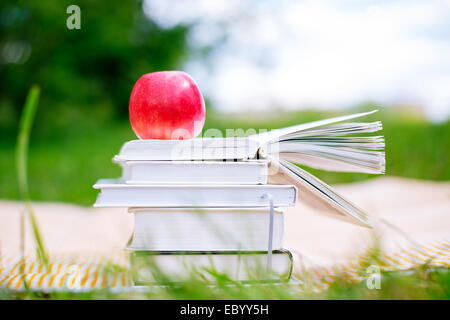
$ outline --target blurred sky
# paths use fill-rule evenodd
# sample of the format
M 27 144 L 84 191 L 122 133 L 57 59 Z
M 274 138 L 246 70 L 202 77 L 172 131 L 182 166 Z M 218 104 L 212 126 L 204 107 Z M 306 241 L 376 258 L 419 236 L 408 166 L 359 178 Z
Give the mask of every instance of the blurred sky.
M 450 117 L 450 1 L 384 1 L 350 0 L 339 1 L 327 0 L 304 1 L 284 0 L 247 1 L 229 0 L 175 0 L 169 1 L 145 0 L 143 7 L 145 13 L 163 27 L 171 27 L 178 24 L 194 24 L 190 37 L 191 46 L 199 48 L 214 45 L 207 61 L 200 55 L 193 55 L 184 68 L 195 78 L 204 92 L 210 97 L 221 111 L 241 111 L 245 109 L 263 109 L 275 106 L 291 109 L 306 107 L 317 107 L 326 109 L 349 107 L 359 103 L 370 101 L 382 104 L 402 104 L 423 106 L 428 117 L 433 120 L 442 121 Z

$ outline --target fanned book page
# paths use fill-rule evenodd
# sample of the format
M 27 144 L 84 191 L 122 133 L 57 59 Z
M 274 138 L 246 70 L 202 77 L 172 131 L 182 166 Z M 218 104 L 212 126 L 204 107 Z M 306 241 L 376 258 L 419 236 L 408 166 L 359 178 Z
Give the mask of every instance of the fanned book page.
M 353 136 L 360 134 L 374 133 L 382 129 L 381 121 L 366 123 L 359 122 L 337 123 L 373 114 L 375 111 L 322 120 L 314 122 L 271 131 L 263 135 L 253 136 L 251 138 L 260 142 L 262 146 L 258 151 L 269 158 L 273 174 L 269 174 L 269 183 L 290 183 L 296 185 L 299 190 L 299 198 L 306 204 L 320 211 L 342 220 L 363 226 L 370 226 L 368 215 L 364 211 L 335 191 L 332 187 L 294 164 L 299 164 L 322 170 L 381 174 L 385 172 L 384 138 L 380 136 Z
M 338 117 L 270 131 L 263 134 L 248 137 L 260 144 L 259 153 L 273 158 L 279 158 L 291 162 L 329 171 L 336 171 L 359 172 L 377 174 L 385 173 L 385 155 L 383 151 L 385 145 L 383 136 L 371 136 L 361 137 L 352 135 L 371 133 L 381 130 L 382 126 L 380 121 L 368 123 L 336 123 L 373 114 L 376 110 L 370 112 Z
M 354 172 L 381 174 L 385 173 L 385 155 L 384 151 L 385 143 L 382 135 L 370 135 L 382 129 L 381 121 L 369 122 L 354 122 L 355 119 L 370 115 L 378 110 L 368 112 L 348 115 L 287 127 L 245 137 L 231 138 L 199 138 L 188 140 L 133 140 L 124 144 L 119 154 L 115 157 L 115 161 L 152 160 L 174 161 L 191 160 L 229 160 L 246 161 L 250 159 L 269 159 L 272 169 L 278 169 L 276 175 L 268 175 L 269 182 L 292 183 L 298 187 L 300 200 L 304 200 L 309 204 L 338 218 L 361 225 L 369 226 L 368 217 L 365 212 L 337 193 L 332 187 L 295 165 L 298 164 L 329 171 Z
M 299 196 L 302 202 L 335 218 L 355 224 L 368 227 L 370 225 L 367 214 L 362 210 L 338 193 L 330 186 L 311 174 L 295 165 L 284 160 L 280 159 L 279 161 L 272 161 L 271 165 L 277 168 L 277 173 L 269 176 L 270 183 L 288 183 L 296 185 L 299 191 Z

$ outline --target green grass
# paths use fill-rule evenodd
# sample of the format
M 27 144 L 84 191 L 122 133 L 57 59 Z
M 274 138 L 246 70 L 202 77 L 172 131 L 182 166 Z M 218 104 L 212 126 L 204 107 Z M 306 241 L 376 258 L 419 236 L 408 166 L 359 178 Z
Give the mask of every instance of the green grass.
M 30 90 L 25 103 L 24 109 L 21 116 L 17 140 L 16 151 L 16 162 L 17 178 L 20 196 L 25 203 L 25 210 L 30 220 L 36 245 L 37 257 L 46 264 L 48 263 L 47 256 L 43 245 L 42 240 L 35 216 L 31 204 L 31 200 L 29 192 L 27 172 L 28 151 L 29 145 L 29 139 L 39 100 L 40 93 L 40 89 L 38 86 L 34 85 Z M 24 213 L 22 213 L 22 222 L 21 235 L 22 239 L 21 243 L 25 244 L 24 233 Z M 24 256 L 23 247 L 22 248 L 22 257 Z
M 108 299 L 191 299 L 195 300 L 210 299 L 239 299 L 243 300 L 254 299 L 281 299 L 285 300 L 292 299 L 310 299 L 314 300 L 321 299 L 337 300 L 348 299 L 364 300 L 368 299 L 389 300 L 424 300 L 428 299 L 439 300 L 450 300 L 450 272 L 449 268 L 441 269 L 429 269 L 424 267 L 404 272 L 389 272 L 381 274 L 380 289 L 368 289 L 366 281 L 358 282 L 351 282 L 339 277 L 328 289 L 317 292 L 299 285 L 290 285 L 284 284 L 259 286 L 261 285 L 247 286 L 237 283 L 230 285 L 224 282 L 220 282 L 220 278 L 215 286 L 209 286 L 195 278 L 176 286 L 170 286 L 162 288 L 155 288 L 148 292 L 130 292 L 114 293 L 106 289 L 78 293 L 66 291 L 62 292 L 20 292 L 8 291 L 0 289 L 0 299 L 80 299 L 85 300 Z

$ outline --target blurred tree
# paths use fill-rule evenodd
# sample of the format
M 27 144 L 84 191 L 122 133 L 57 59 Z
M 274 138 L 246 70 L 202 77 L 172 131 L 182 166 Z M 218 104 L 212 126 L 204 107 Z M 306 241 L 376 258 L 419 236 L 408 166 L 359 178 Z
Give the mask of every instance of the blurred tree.
M 188 53 L 187 36 L 189 26 L 176 26 L 170 29 L 161 29 L 143 13 L 141 1 L 108 1 L 104 0 L 88 1 L 61 0 L 57 1 L 13 1 L 7 0 L 0 3 L 0 133 L 9 136 L 16 133 L 17 122 L 26 93 L 31 84 L 36 83 L 42 86 L 41 108 L 37 118 L 36 126 L 37 132 L 54 128 L 63 127 L 77 121 L 92 122 L 114 118 L 127 119 L 129 94 L 135 82 L 142 74 L 154 71 L 180 68 Z M 68 30 L 66 21 L 70 14 L 66 13 L 67 6 L 77 4 L 81 10 L 81 29 Z

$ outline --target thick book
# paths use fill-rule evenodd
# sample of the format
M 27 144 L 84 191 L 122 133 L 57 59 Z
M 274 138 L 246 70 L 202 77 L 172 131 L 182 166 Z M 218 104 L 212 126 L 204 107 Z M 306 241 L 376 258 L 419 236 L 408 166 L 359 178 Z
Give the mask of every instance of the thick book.
M 384 137 L 380 136 L 367 135 L 361 136 L 357 135 L 374 133 L 382 129 L 381 121 L 367 122 L 346 122 L 354 119 L 373 114 L 375 111 L 342 116 L 273 130 L 241 138 L 199 138 L 188 140 L 135 140 L 127 142 L 122 146 L 119 154 L 115 156 L 115 161 L 148 160 L 211 160 L 234 159 L 240 160 L 257 159 L 268 159 L 273 170 L 268 177 L 269 183 L 292 183 L 298 187 L 300 195 L 307 194 L 307 203 L 335 217 L 363 226 L 370 226 L 368 216 L 364 211 L 335 191 L 332 187 L 295 165 L 298 164 L 324 170 L 381 174 L 385 171 Z
M 263 251 L 268 249 L 269 225 L 270 208 L 266 208 L 177 208 L 130 208 L 129 212 L 134 214 L 135 224 L 133 236 L 127 247 L 129 250 L 177 251 Z M 274 250 L 281 249 L 284 235 L 284 215 L 281 209 L 274 209 L 273 240 L 272 246 Z
M 118 164 L 122 166 L 122 179 L 125 184 L 251 184 L 266 184 L 268 173 L 268 160 L 228 161 L 217 160 L 215 161 L 118 161 Z
M 252 282 L 253 281 L 288 281 L 291 275 L 293 266 L 292 254 L 286 250 L 278 250 L 272 252 L 271 268 L 269 272 L 267 269 L 267 252 L 243 252 L 235 251 L 221 252 L 207 251 L 171 252 L 137 251 L 132 252 L 130 258 L 131 269 L 133 272 L 133 281 L 135 285 L 143 285 L 167 283 L 184 281 L 195 278 L 213 282 L 217 279 L 214 275 L 219 275 L 222 282 L 227 278 L 232 281 Z
M 291 185 L 180 185 L 172 185 L 138 184 L 134 185 L 126 184 L 120 179 L 100 179 L 93 187 L 101 190 L 97 197 L 94 207 L 266 207 L 269 205 L 268 196 L 272 197 L 274 206 L 278 207 L 291 206 L 295 204 L 297 196 L 297 190 L 295 186 Z

